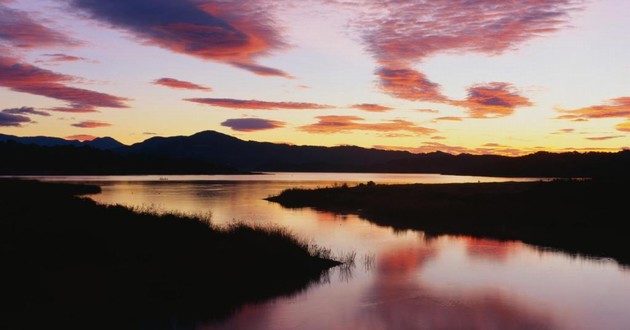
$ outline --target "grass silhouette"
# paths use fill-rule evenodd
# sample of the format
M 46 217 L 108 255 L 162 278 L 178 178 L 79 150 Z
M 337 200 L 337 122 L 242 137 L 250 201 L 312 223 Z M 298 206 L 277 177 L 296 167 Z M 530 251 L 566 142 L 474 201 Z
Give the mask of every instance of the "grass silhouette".
M 245 303 L 298 292 L 319 279 L 327 269 L 340 263 L 323 257 L 331 255 L 327 249 L 308 244 L 280 227 L 256 227 L 240 224 L 218 227 L 211 224 L 211 218 L 162 212 L 149 208 L 133 210 L 119 205 L 105 206 L 73 195 L 98 193 L 100 189 L 96 186 L 17 180 L 0 180 L 0 252 L 3 270 L 0 275 L 3 305 L 10 306 L 1 311 L 0 328 L 8 329 L 65 327 L 106 328 L 147 327 L 148 321 L 163 324 L 179 321 L 222 318 Z

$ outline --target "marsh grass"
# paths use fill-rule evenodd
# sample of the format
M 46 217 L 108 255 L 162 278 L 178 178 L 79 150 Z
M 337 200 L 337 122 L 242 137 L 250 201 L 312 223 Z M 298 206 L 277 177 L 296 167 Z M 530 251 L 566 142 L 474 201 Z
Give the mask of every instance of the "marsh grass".
M 148 319 L 211 319 L 225 317 L 240 305 L 301 291 L 312 283 L 318 282 L 327 269 L 340 263 L 332 260 L 327 249 L 308 244 L 285 229 L 275 226 L 256 226 L 240 223 L 219 226 L 212 224 L 212 214 L 189 214 L 164 210 L 154 205 L 129 208 L 121 205 L 100 205 L 89 199 L 72 196 L 97 192 L 99 187 L 14 180 L 0 180 L 0 255 L 3 261 L 3 271 L 0 276 L 1 301 L 11 308 L 0 311 L 0 329 L 35 328 L 45 325 L 51 327 L 100 319 L 104 328 L 120 328 L 126 321 L 140 323 Z M 101 327 L 100 323 L 89 327 Z

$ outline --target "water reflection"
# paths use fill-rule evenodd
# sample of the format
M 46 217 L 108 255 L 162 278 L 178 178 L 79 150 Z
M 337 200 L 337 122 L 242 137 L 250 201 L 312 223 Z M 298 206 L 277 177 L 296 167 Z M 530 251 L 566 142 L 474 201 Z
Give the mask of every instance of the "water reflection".
M 506 242 L 458 236 L 425 237 L 422 232 L 408 231 L 395 232 L 361 219 L 354 215 L 339 215 L 307 209 L 286 209 L 262 199 L 287 188 L 325 186 L 341 180 L 310 174 L 310 180 L 248 181 L 159 181 L 109 180 L 100 182 L 104 192 L 91 198 L 103 203 L 141 205 L 154 204 L 164 209 L 197 213 L 212 212 L 214 223 L 226 223 L 235 220 L 277 224 L 314 243 L 331 248 L 334 253 L 357 252 L 357 264 L 350 272 L 334 268 L 325 281 L 297 295 L 243 307 L 227 320 L 198 326 L 203 329 L 506 329 L 630 329 L 630 314 L 625 310 L 630 297 L 630 274 L 614 262 L 604 260 L 594 261 L 551 251 L 545 251 L 517 242 Z M 363 176 L 360 181 L 380 180 Z

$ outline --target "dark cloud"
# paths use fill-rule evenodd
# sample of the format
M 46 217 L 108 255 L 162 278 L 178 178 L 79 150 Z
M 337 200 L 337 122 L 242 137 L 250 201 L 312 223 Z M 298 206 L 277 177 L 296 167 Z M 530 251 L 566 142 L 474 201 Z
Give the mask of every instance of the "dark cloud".
M 32 115 L 47 116 L 51 116 L 48 112 L 36 110 L 32 107 L 22 107 L 18 108 L 15 108 L 5 109 L 1 111 L 4 113 L 20 115 L 28 115 L 28 114 Z
M 172 51 L 197 57 L 202 59 L 223 62 L 257 74 L 290 77 L 286 73 L 280 70 L 263 66 L 256 62 L 257 58 L 267 54 L 272 50 L 282 48 L 286 46 L 265 9 L 253 1 L 213 2 L 208 1 L 166 0 L 67 0 L 71 5 L 84 11 L 92 18 L 109 24 L 114 27 L 128 31 L 145 43 L 155 45 Z
M 11 114 L 3 111 L 1 112 L 0 113 L 0 126 L 5 126 L 18 127 L 22 126 L 22 124 L 31 122 L 30 118 L 26 116 Z
M 276 110 L 280 109 L 287 110 L 309 110 L 320 109 L 335 108 L 327 105 L 303 102 L 272 102 L 256 100 L 246 100 L 223 98 L 187 98 L 186 101 L 221 107 L 236 109 L 265 110 Z
M 239 118 L 237 119 L 229 119 L 221 123 L 222 126 L 228 127 L 236 131 L 250 132 L 264 130 L 279 128 L 284 127 L 287 123 L 278 121 L 256 118 Z

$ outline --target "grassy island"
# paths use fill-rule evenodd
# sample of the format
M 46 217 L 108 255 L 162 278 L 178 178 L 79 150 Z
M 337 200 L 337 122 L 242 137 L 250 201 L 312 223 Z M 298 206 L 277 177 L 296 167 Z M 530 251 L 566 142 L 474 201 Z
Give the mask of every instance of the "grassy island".
M 216 228 L 206 218 L 132 210 L 122 206 L 104 206 L 76 195 L 98 193 L 101 189 L 97 186 L 0 179 L 0 253 L 3 265 L 0 275 L 1 299 L 5 307 L 0 314 L 0 329 L 46 328 L 167 328 L 177 321 L 222 318 L 242 304 L 298 292 L 319 279 L 327 269 L 340 263 L 327 259 L 327 250 L 312 247 L 279 228 L 256 228 L 240 225 Z
M 371 183 L 350 187 L 345 185 L 311 190 L 301 189 L 290 189 L 268 199 L 289 208 L 311 207 L 326 211 L 356 214 L 379 225 L 389 226 L 397 230 L 411 229 L 425 231 L 428 235 L 451 234 L 462 234 L 506 240 L 518 240 L 541 247 L 552 248 L 575 254 L 612 258 L 625 265 L 630 265 L 630 241 L 627 237 L 630 223 L 627 216 L 628 190 L 630 179 L 613 180 L 561 180 L 530 182 L 384 185 Z

